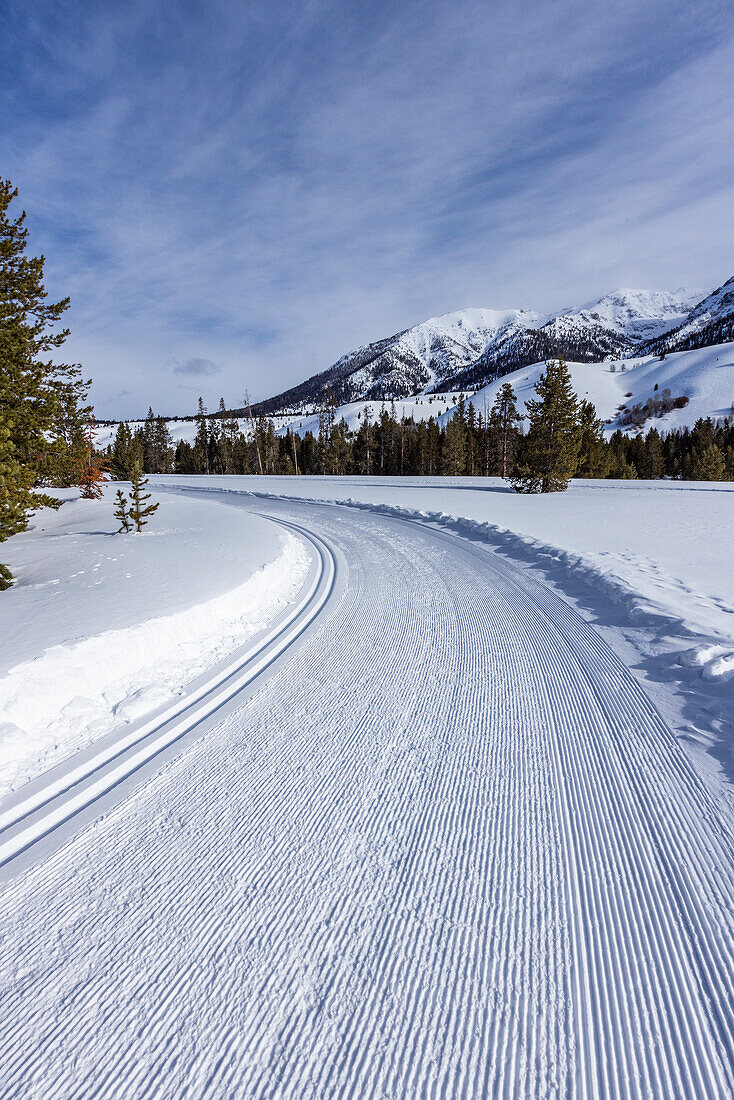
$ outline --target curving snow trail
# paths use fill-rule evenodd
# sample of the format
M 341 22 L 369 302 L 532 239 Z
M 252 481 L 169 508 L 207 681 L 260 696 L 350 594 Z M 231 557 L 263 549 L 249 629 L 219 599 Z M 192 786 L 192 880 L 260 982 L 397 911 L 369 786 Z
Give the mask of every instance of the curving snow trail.
M 235 504 L 310 527 L 336 552 L 338 581 L 324 612 L 271 676 L 128 799 L 55 852 L 5 883 L 0 909 L 0 1093 L 4 1096 L 471 1097 L 724 1097 L 734 1092 L 734 831 L 635 680 L 588 624 L 557 596 L 486 549 L 410 522 L 335 507 L 238 498 Z

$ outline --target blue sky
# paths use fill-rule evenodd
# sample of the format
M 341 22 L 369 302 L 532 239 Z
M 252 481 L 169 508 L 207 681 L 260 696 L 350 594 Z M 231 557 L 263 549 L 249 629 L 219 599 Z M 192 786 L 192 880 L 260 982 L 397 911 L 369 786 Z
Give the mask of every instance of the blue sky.
M 81 2 L 77 0 L 0 0 L 1 171 L 21 189 L 36 251 L 45 252 L 50 293 L 72 296 L 68 353 L 93 376 L 98 415 L 131 416 L 152 407 L 169 414 L 193 411 L 200 392 L 209 404 L 266 396 L 326 367 L 347 350 L 431 316 L 466 306 L 558 308 L 623 285 L 664 289 L 717 286 L 734 272 L 734 10 L 730 3 L 584 2 L 505 3 L 336 0 Z

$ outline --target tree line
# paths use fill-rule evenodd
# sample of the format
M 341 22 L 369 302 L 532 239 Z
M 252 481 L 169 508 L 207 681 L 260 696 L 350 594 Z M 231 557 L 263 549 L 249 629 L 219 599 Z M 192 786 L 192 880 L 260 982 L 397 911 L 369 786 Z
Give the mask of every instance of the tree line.
M 536 387 L 536 397 L 527 403 L 527 417 L 521 417 L 512 384 L 503 383 L 490 410 L 479 410 L 462 396 L 452 415 L 443 422 L 396 416 L 394 405 L 364 406 L 354 431 L 338 416 L 336 398 L 330 393 L 319 415 L 318 430 L 298 434 L 289 426 L 283 435 L 276 434 L 274 422 L 263 415 L 252 419 L 246 432 L 221 401 L 216 415 L 209 415 L 200 398 L 195 439 L 173 444 L 165 421 L 150 410 L 144 423 L 132 431 L 127 423 L 119 424 L 116 437 L 104 456 L 114 477 L 128 481 L 135 461 L 148 473 L 433 476 L 499 476 L 509 479 L 519 492 L 542 492 L 565 488 L 570 478 L 676 478 L 690 480 L 726 480 L 734 477 L 734 417 L 719 421 L 701 420 L 693 427 L 662 434 L 654 427 L 645 435 L 628 436 L 619 429 L 607 440 L 593 404 L 575 396 L 565 363 L 550 360 Z

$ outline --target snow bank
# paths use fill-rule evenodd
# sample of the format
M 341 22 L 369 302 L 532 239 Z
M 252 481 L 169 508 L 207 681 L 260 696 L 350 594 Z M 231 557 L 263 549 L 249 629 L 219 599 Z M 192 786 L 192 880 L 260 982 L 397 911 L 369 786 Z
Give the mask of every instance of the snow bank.
M 213 501 L 165 500 L 149 528 L 140 536 L 115 536 L 110 502 L 67 502 L 59 513 L 39 512 L 33 530 L 3 546 L 3 558 L 9 561 L 20 582 L 0 602 L 0 793 L 6 792 L 119 725 L 136 720 L 181 693 L 186 685 L 265 627 L 296 596 L 307 575 L 310 558 L 301 541 L 267 520 Z

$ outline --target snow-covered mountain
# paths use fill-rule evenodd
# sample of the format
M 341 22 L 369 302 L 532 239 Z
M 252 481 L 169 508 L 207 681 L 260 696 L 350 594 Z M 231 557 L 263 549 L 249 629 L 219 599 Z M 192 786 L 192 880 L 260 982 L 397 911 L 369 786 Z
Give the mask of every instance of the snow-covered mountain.
M 543 327 L 560 337 L 571 332 L 600 330 L 618 337 L 620 347 L 636 348 L 641 342 L 656 338 L 683 322 L 691 309 L 699 302 L 704 292 L 680 289 L 673 292 L 645 291 L 622 288 L 578 309 L 569 308 L 563 310 Z
M 674 329 L 661 337 L 647 342 L 642 350 L 656 354 L 664 352 L 694 349 L 734 340 L 734 276 L 695 305 Z
M 639 354 L 644 347 L 654 351 L 657 343 L 672 331 L 685 340 L 688 324 L 705 337 L 714 319 L 726 315 L 731 319 L 734 279 L 702 301 L 702 291 L 682 290 L 671 292 L 620 289 L 590 303 L 546 316 L 528 309 L 504 310 L 468 309 L 428 319 L 414 327 L 346 354 L 327 370 L 254 407 L 256 413 L 300 412 L 323 404 L 329 387 L 339 405 L 356 402 L 401 399 L 423 393 L 475 390 L 515 370 L 558 355 L 576 362 L 595 362 Z
M 453 390 L 478 388 L 497 378 L 535 362 L 558 356 L 578 362 L 596 362 L 633 355 L 642 343 L 670 330 L 685 320 L 691 307 L 701 299 L 701 291 L 680 290 L 673 292 L 644 291 L 624 288 L 578 308 L 567 308 L 546 319 L 538 327 L 519 326 L 512 332 L 493 342 L 475 363 L 451 376 L 446 385 Z
M 470 308 L 430 319 L 384 340 L 367 345 L 345 355 L 327 370 L 276 396 L 257 405 L 254 412 L 268 415 L 282 411 L 295 411 L 322 404 L 328 386 L 339 404 L 360 400 L 380 401 L 398 399 L 444 387 L 447 378 L 477 361 L 487 349 L 517 329 L 526 330 L 540 325 L 544 318 L 528 310 L 512 310 L 502 311 Z

